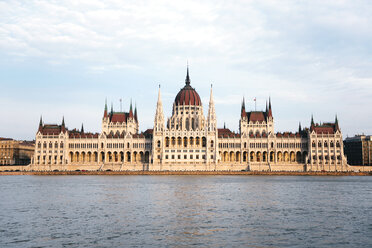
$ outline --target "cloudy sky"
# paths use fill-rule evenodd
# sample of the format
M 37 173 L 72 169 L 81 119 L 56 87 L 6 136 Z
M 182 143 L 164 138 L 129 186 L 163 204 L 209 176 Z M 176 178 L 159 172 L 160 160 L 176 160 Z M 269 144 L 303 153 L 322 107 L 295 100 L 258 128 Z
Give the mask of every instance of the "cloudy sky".
M 141 130 L 152 128 L 156 104 L 158 84 L 161 83 L 165 115 L 170 116 L 175 95 L 184 84 L 187 60 L 190 66 L 191 83 L 202 98 L 205 115 L 207 112 L 210 86 L 213 82 L 218 124 L 221 128 L 225 122 L 231 130 L 238 130 L 241 102 L 244 95 L 248 110 L 254 109 L 253 98 L 257 97 L 257 109 L 264 109 L 266 100 L 271 95 L 276 131 L 297 131 L 299 121 L 304 126 L 309 126 L 312 113 L 316 122 L 333 121 L 337 113 L 344 136 L 364 133 L 372 135 L 372 1 L 319 0 L 307 1 L 217 1 L 142 1 L 112 0 L 16 1 L 0 1 L 0 136 L 21 139 L 34 139 L 41 114 L 45 123 L 60 123 L 63 115 L 69 128 L 79 128 L 83 122 L 86 131 L 100 132 L 105 98 L 114 105 L 115 111 L 120 109 L 119 99 L 123 98 L 123 110 L 128 111 L 131 97 L 137 105 Z

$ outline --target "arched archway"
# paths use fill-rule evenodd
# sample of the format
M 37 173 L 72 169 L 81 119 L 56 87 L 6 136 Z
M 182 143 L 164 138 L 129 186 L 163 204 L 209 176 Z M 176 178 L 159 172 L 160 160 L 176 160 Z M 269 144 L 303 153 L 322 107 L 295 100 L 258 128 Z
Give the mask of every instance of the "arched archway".
M 296 161 L 297 163 L 301 163 L 302 161 L 302 156 L 300 151 L 299 150 L 296 154 Z
M 243 153 L 243 162 L 247 162 L 247 153 L 245 150 Z
M 259 150 L 256 155 L 256 160 L 257 162 L 261 162 L 262 158 L 261 157 L 261 153 Z
M 285 151 L 284 154 L 283 158 L 284 156 L 284 162 L 289 162 L 289 155 L 287 151 Z
M 235 161 L 234 154 L 234 152 L 230 152 L 230 156 L 229 159 L 231 162 Z
M 270 152 L 270 162 L 274 162 L 275 160 L 275 154 L 272 150 L 272 152 Z
M 255 154 L 256 153 L 252 151 L 251 153 L 250 151 L 250 160 L 251 162 L 255 162 L 256 159 L 254 158 L 256 158 Z
M 291 151 L 290 154 L 290 162 L 295 162 L 295 155 L 294 151 Z
M 283 157 L 282 152 L 279 151 L 277 154 L 277 161 L 279 162 L 283 162 Z
M 240 162 L 240 156 L 241 158 L 240 154 L 242 154 L 238 151 L 237 153 L 236 151 L 235 160 L 236 162 Z
M 262 160 L 263 162 L 267 162 L 267 152 L 265 151 L 264 150 Z

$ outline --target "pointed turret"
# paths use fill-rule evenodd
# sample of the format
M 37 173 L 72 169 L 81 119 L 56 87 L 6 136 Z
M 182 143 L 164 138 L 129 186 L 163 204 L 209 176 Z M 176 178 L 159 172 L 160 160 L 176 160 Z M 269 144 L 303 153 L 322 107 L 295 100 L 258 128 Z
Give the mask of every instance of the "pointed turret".
M 247 117 L 246 111 L 245 108 L 245 99 L 243 96 L 241 111 L 241 118 L 243 118 Z
M 159 87 L 158 96 L 157 105 L 155 117 L 154 124 L 154 131 L 163 131 L 164 129 L 164 119 L 163 108 L 162 104 L 161 95 L 160 85 L 159 83 Z
M 132 104 L 132 100 L 131 98 L 130 106 L 129 117 L 132 118 L 133 118 L 133 111 Z
M 338 120 L 337 115 L 336 113 L 335 120 L 335 131 L 338 131 L 336 130 L 340 131 Z
M 42 115 L 40 118 L 38 131 L 42 131 L 43 126 Z
M 107 107 L 107 97 L 105 100 L 104 116 L 106 118 L 108 115 L 107 110 L 108 112 Z
M 81 133 L 85 133 L 84 132 L 83 122 L 81 128 Z
M 136 103 L 135 104 L 134 118 L 137 123 L 138 122 L 137 109 Z
M 299 122 L 299 133 L 303 132 L 302 131 L 301 122 Z
M 111 103 L 111 115 L 112 115 L 114 111 L 113 110 L 113 103 Z
M 65 127 L 65 124 L 64 117 L 63 115 L 62 123 L 62 127 Z
M 214 102 L 213 97 L 213 92 L 212 85 L 211 83 L 210 97 L 209 106 L 207 122 L 208 120 L 208 130 L 210 131 L 214 131 L 216 128 L 217 123 L 216 118 Z
M 272 114 L 271 101 L 271 97 L 269 97 L 269 106 L 268 117 L 273 117 Z
M 313 116 L 312 114 L 311 119 L 310 131 L 313 131 L 315 125 L 314 122 Z

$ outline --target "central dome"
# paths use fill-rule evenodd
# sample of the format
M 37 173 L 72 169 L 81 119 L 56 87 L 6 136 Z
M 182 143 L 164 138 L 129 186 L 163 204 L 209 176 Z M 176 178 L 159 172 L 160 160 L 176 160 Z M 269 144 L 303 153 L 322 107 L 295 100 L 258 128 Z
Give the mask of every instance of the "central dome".
M 180 90 L 175 99 L 175 105 L 177 106 L 188 105 L 192 105 L 201 106 L 201 102 L 199 94 L 197 93 L 195 89 L 190 86 L 190 84 L 189 71 L 187 67 L 187 73 L 185 83 L 186 85 Z

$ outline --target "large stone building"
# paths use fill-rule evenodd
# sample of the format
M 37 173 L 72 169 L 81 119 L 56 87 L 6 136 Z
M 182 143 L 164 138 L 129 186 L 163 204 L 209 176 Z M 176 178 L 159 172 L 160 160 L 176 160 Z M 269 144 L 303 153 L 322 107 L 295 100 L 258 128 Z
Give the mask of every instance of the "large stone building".
M 347 160 L 350 165 L 372 166 L 372 136 L 358 135 L 358 136 L 346 138 L 344 142 L 345 151 L 346 157 L 347 155 Z
M 204 115 L 202 102 L 199 95 L 191 85 L 188 68 L 185 84 L 176 96 L 172 108 L 172 115 L 166 119 L 164 115 L 160 87 L 159 91 L 153 128 L 139 133 L 139 124 L 137 114 L 137 109 L 133 110 L 131 105 L 129 112 L 114 112 L 113 107 L 109 113 L 106 102 L 102 123 L 102 131 L 98 133 L 89 133 L 82 130 L 68 130 L 63 120 L 61 125 L 53 124 L 43 124 L 41 119 L 36 136 L 36 144 L 33 165 L 34 170 L 56 169 L 61 170 L 83 169 L 92 170 L 206 170 L 255 170 L 300 171 L 342 171 L 348 168 L 344 154 L 342 134 L 336 116 L 335 123 L 315 124 L 312 117 L 310 128 L 299 128 L 298 132 L 275 133 L 273 112 L 270 98 L 265 111 L 246 111 L 244 98 L 241 106 L 240 131 L 235 133 L 225 128 L 217 128 L 217 120 L 213 98 L 213 93 L 211 88 L 207 116 Z
M 35 147 L 34 146 L 35 143 L 32 141 L 21 141 L 15 140 L 8 138 L 1 138 L 0 136 L 0 165 L 29 165 L 34 154 Z

